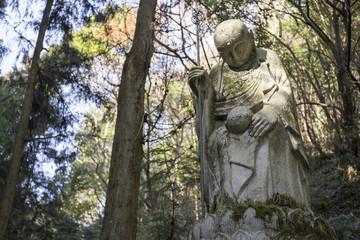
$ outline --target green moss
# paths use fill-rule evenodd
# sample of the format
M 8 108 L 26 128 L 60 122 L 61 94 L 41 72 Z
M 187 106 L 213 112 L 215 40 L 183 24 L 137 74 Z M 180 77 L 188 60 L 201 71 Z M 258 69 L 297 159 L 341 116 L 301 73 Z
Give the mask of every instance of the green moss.
M 223 199 L 222 197 L 217 205 L 217 201 L 213 201 L 215 202 L 211 205 L 210 206 L 209 213 L 211 214 L 215 214 L 217 210 L 218 211 L 221 211 L 223 208 Z
M 290 108 L 285 108 L 284 111 L 285 109 L 285 113 L 288 118 L 290 121 L 294 126 L 297 126 L 297 122 L 294 114 Z
M 233 209 L 233 213 L 231 217 L 234 221 L 239 221 L 243 216 L 248 207 L 247 205 L 240 205 L 242 204 L 235 206 Z
M 258 204 L 251 202 L 249 202 L 245 204 L 239 204 L 235 206 L 232 208 L 233 212 L 232 216 L 231 216 L 234 221 L 239 221 L 243 216 L 245 212 L 248 208 L 252 208 L 255 210 L 256 214 L 255 218 L 263 219 L 267 216 L 269 216 L 271 217 L 274 213 L 275 212 L 279 210 L 279 206 L 263 204 Z
M 304 210 L 306 207 L 298 203 L 292 198 L 285 195 L 279 194 L 278 193 L 273 196 L 273 198 L 268 200 L 264 203 L 256 203 L 249 201 L 244 204 L 235 204 L 230 198 L 228 199 L 224 198 L 220 199 L 219 210 L 222 210 L 224 206 L 224 201 L 227 202 L 226 206 L 230 207 L 233 211 L 232 218 L 235 222 L 241 219 L 248 208 L 253 208 L 256 213 L 256 218 L 263 219 L 267 216 L 272 217 L 275 212 L 279 210 L 283 207 L 287 207 L 293 209 L 299 208 Z M 215 213 L 215 208 L 214 211 Z
M 294 101 L 295 100 L 292 99 L 288 100 L 287 105 L 284 109 L 286 115 L 288 119 L 293 125 L 293 126 L 297 128 L 299 127 L 298 124 L 296 113 L 296 106 L 294 105 Z
M 279 232 L 275 239 L 309 239 L 320 240 L 324 239 L 335 240 L 336 238 L 335 232 L 331 229 L 330 225 L 321 217 L 316 217 L 293 199 L 285 195 L 279 194 L 275 194 L 272 199 L 270 199 L 263 203 L 249 201 L 241 204 L 236 203 L 225 194 L 218 200 L 218 207 L 213 209 L 219 212 L 220 215 L 232 209 L 231 219 L 235 222 L 239 222 L 243 218 L 246 211 L 250 208 L 254 209 L 256 218 L 271 222 L 276 221 L 277 229 Z M 276 219 L 272 217 L 277 216 Z
M 252 207 L 256 212 L 256 216 L 254 217 L 261 219 L 265 219 L 265 218 L 267 215 L 271 217 L 275 211 L 279 210 L 279 206 L 273 205 L 259 204 L 255 204 L 251 203 L 250 202 L 249 207 Z
M 234 81 L 232 78 L 227 75 L 224 75 L 223 78 L 223 82 L 224 86 L 228 86 L 228 85 L 233 83 Z
M 275 239 L 309 239 L 320 240 L 324 239 L 335 240 L 337 239 L 335 233 L 328 223 L 321 217 L 316 217 L 309 212 L 299 209 L 294 209 L 287 206 L 281 206 L 270 204 L 272 200 L 270 200 L 263 204 L 255 203 L 250 201 L 243 204 L 238 204 L 230 209 L 233 211 L 231 217 L 233 221 L 237 222 L 243 219 L 245 212 L 250 208 L 254 209 L 256 213 L 255 217 L 259 219 L 274 221 L 273 216 L 275 213 L 279 232 Z
M 269 199 L 266 203 L 270 205 L 270 204 L 283 207 L 296 208 L 305 209 L 305 205 L 299 203 L 294 199 L 288 196 L 281 194 L 277 193 L 273 195 L 272 199 Z
M 238 204 L 225 193 L 224 193 L 220 196 L 222 197 L 218 200 L 215 200 L 213 204 L 210 206 L 210 210 L 209 213 L 213 213 L 212 214 L 218 211 L 220 211 L 226 208 L 228 208 L 232 209 L 238 205 Z
M 237 74 L 234 75 L 232 74 L 229 75 L 225 74 L 223 76 L 223 92 L 227 98 L 227 96 L 233 97 L 238 96 L 239 93 L 247 92 L 254 86 L 254 82 L 251 81 L 247 83 L 246 78 Z

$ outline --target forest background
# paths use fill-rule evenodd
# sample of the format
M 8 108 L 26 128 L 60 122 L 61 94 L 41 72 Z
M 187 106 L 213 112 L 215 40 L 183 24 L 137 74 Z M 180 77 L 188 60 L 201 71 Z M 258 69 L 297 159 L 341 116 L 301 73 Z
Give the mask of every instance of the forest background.
M 360 239 L 360 193 L 359 189 L 360 151 L 359 120 L 360 62 L 360 17 L 357 13 L 360 9 L 360 2 L 356 0 L 254 0 L 202 1 L 158 0 L 155 8 L 153 54 L 144 87 L 144 111 L 142 119 L 141 140 L 142 150 L 139 192 L 137 198 L 137 239 L 187 239 L 187 233 L 200 217 L 200 176 L 197 139 L 195 131 L 195 114 L 187 81 L 187 72 L 196 62 L 196 28 L 191 19 L 194 11 L 199 8 L 204 14 L 200 30 L 201 65 L 209 69 L 220 61 L 212 42 L 212 33 L 217 23 L 230 18 L 240 18 L 254 31 L 257 46 L 273 49 L 280 55 L 293 87 L 300 129 L 312 165 L 309 180 L 311 195 L 311 212 L 328 220 L 335 230 L 339 239 Z M 24 136 L 24 149 L 10 217 L 6 232 L 7 239 L 99 239 L 102 225 L 109 179 L 110 162 L 116 123 L 119 90 L 124 63 L 135 41 L 136 20 L 144 16 L 137 16 L 139 2 L 77 0 L 34 1 L 0 0 L 0 22 L 6 33 L 2 39 L 14 36 L 11 44 L 0 41 L 0 54 L 4 62 L 11 53 L 17 56 L 17 65 L 0 73 L 0 178 L 1 199 L 8 195 L 5 186 L 10 174 L 11 156 L 20 119 L 25 91 L 36 61 L 38 66 L 28 126 Z M 35 61 L 37 45 L 36 37 L 42 30 L 46 35 L 39 51 L 39 59 Z M 49 17 L 42 29 L 43 10 L 47 5 L 49 10 Z

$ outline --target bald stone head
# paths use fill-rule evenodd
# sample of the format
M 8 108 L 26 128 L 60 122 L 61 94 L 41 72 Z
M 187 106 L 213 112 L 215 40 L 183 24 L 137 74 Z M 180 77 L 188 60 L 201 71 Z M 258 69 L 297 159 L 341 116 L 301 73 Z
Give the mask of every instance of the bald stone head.
M 253 33 L 248 31 L 247 27 L 245 25 L 242 21 L 235 19 L 231 19 L 233 20 L 228 20 L 221 23 L 216 27 L 214 34 L 214 42 L 217 49 L 220 55 L 227 64 L 232 67 L 241 67 L 250 60 L 251 54 L 255 47 Z

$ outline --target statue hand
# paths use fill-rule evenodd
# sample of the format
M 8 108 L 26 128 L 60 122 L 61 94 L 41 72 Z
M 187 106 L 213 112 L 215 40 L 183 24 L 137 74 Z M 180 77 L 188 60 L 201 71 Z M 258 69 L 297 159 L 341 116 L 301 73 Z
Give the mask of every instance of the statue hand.
M 194 66 L 196 67 L 191 68 L 188 76 L 188 82 L 191 88 L 196 95 L 197 95 L 198 83 L 199 80 L 201 84 L 201 89 L 204 90 L 207 86 L 209 81 L 207 72 L 203 67 L 199 66 Z
M 249 135 L 255 137 L 259 137 L 263 136 L 272 130 L 275 126 L 277 119 L 277 115 L 274 111 L 270 109 L 265 106 L 262 110 L 253 115 L 252 120 L 251 126 L 249 131 Z

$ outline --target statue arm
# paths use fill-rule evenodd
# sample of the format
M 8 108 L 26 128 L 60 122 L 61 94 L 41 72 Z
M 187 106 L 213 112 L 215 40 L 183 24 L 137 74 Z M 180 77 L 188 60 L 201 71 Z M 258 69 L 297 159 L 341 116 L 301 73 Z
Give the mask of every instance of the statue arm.
M 274 59 L 275 67 L 271 68 L 274 73 L 275 71 L 275 78 L 278 88 L 278 89 L 269 100 L 265 105 L 274 110 L 281 119 L 287 130 L 290 137 L 292 148 L 300 154 L 302 161 L 302 163 L 305 168 L 309 168 L 309 162 L 307 156 L 305 152 L 302 144 L 301 137 L 297 120 L 295 102 L 292 91 L 291 86 L 284 67 L 279 57 L 274 53 Z
M 287 105 L 291 97 L 292 93 L 290 82 L 288 78 L 284 67 L 280 59 L 276 53 L 272 51 L 269 51 L 270 59 L 269 68 L 270 74 L 274 79 L 276 84 L 275 89 L 267 94 L 264 102 L 265 106 L 267 105 L 272 108 L 278 114 L 282 113 L 282 112 Z
M 260 137 L 266 134 L 274 128 L 277 121 L 280 117 L 288 103 L 292 92 L 291 91 L 290 83 L 288 79 L 284 68 L 279 58 L 275 52 L 268 50 L 267 64 L 270 76 L 274 85 L 269 91 L 265 93 L 264 100 L 264 107 L 260 111 L 253 115 L 252 119 L 252 123 L 250 131 L 250 136 Z

